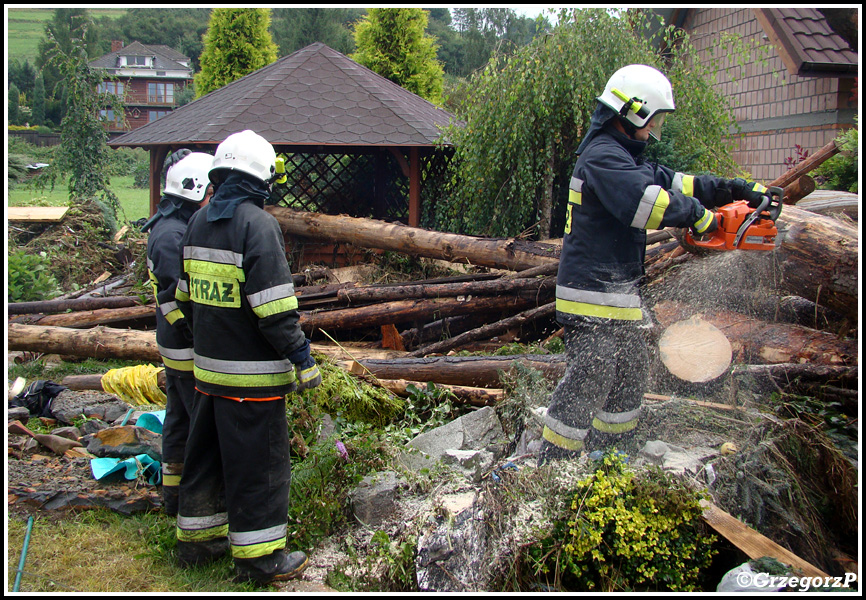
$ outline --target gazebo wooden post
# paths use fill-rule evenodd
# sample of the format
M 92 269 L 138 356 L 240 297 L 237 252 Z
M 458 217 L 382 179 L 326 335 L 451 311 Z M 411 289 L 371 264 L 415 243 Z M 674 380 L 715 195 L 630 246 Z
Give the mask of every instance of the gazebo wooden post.
M 419 151 L 418 146 L 413 146 L 410 150 L 409 199 L 409 206 L 408 225 L 412 227 L 420 227 L 421 177 Z
M 159 204 L 161 193 L 160 189 L 161 185 L 162 166 L 169 149 L 169 146 L 157 146 L 150 149 L 149 181 L 150 195 L 150 216 L 153 216 L 156 212 Z

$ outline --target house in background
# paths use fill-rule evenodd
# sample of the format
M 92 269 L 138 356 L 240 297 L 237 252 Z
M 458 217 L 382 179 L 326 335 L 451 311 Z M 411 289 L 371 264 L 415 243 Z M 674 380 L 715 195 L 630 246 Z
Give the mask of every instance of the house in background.
M 115 94 L 124 98 L 125 112 L 125 123 L 109 110 L 103 111 L 103 115 L 109 123 L 109 131 L 113 133 L 124 133 L 133 130 L 168 114 L 177 106 L 176 99 L 180 91 L 193 82 L 193 71 L 190 58 L 165 45 L 145 45 L 137 41 L 125 46 L 120 41 L 112 41 L 112 52 L 88 63 L 91 68 L 103 70 L 114 78 L 100 83 L 100 91 Z
M 789 169 L 789 157 L 798 163 L 803 151 L 811 154 L 831 141 L 844 129 L 854 126 L 858 107 L 857 94 L 858 61 L 857 46 L 858 9 L 843 10 L 808 8 L 690 8 L 654 9 L 666 22 L 687 31 L 704 65 L 718 59 L 721 68 L 717 74 L 716 90 L 730 100 L 740 132 L 731 132 L 736 144 L 733 159 L 757 181 L 770 182 Z M 737 66 L 737 56 L 718 56 L 726 50 L 722 42 L 726 35 L 732 35 L 748 43 L 754 43 L 761 49 L 744 67 Z

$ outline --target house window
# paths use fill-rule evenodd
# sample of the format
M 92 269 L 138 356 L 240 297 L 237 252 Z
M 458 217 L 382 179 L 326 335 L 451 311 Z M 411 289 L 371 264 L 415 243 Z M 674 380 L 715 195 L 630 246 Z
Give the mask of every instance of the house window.
M 169 104 L 173 103 L 174 85 L 173 83 L 148 83 L 148 103 L 162 103 Z
M 126 62 L 127 66 L 147 66 L 148 61 L 146 56 L 126 56 Z
M 98 93 L 117 95 L 118 96 L 123 96 L 124 92 L 124 82 L 108 81 L 104 81 L 98 85 Z
M 148 110 L 148 122 L 154 121 L 168 114 L 170 111 Z
M 100 116 L 103 120 L 111 122 L 118 127 L 122 125 L 122 115 L 115 115 L 114 111 L 110 109 L 104 109 L 100 111 Z

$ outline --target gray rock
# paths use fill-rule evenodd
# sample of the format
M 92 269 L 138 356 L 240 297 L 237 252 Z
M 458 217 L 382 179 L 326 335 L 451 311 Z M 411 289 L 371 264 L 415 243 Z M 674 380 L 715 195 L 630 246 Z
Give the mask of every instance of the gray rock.
M 358 520 L 368 526 L 377 526 L 392 516 L 396 508 L 397 490 L 405 485 L 405 481 L 398 477 L 396 473 L 388 471 L 366 476 L 357 487 L 351 492 L 349 496 L 353 512 Z
M 662 465 L 663 463 L 664 456 L 670 449 L 666 443 L 659 440 L 654 440 L 652 441 L 647 441 L 639 453 L 639 456 L 656 465 Z
M 9 407 L 7 414 L 7 422 L 10 421 L 17 420 L 24 424 L 26 424 L 30 418 L 29 410 L 25 407 Z
M 89 419 L 82 424 L 81 431 L 83 435 L 93 434 L 110 427 L 107 423 L 102 420 L 98 419 Z
M 105 392 L 75 391 L 66 389 L 54 398 L 51 408 L 53 414 L 57 420 L 68 425 L 72 425 L 74 420 L 83 416 L 90 417 L 95 417 L 107 422 L 111 422 L 125 415 L 131 406 L 114 396 Z
M 76 427 L 72 426 L 62 427 L 54 429 L 50 433 L 54 435 L 77 441 L 82 436 L 82 432 Z
M 126 425 L 128 426 L 106 428 L 81 440 L 87 442 L 87 451 L 96 456 L 102 458 L 107 457 L 124 459 L 141 454 L 145 454 L 157 461 L 162 461 L 162 436 L 140 427 Z
M 450 449 L 445 451 L 441 459 L 443 464 L 457 467 L 471 482 L 476 483 L 480 481 L 484 474 L 492 468 L 494 460 L 494 455 L 490 452 L 482 450 L 456 450 Z
M 407 444 L 406 450 L 399 455 L 398 459 L 406 468 L 416 471 L 431 467 L 442 458 L 447 450 L 484 450 L 493 454 L 494 460 L 502 454 L 507 445 L 507 439 L 493 407 L 485 407 L 428 432 L 422 433 Z

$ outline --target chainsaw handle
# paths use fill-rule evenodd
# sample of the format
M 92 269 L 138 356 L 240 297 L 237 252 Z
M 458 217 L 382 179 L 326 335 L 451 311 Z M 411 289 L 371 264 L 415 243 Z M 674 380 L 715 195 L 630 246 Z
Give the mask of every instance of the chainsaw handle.
M 760 206 L 756 212 L 760 213 L 767 209 L 771 219 L 775 222 L 781 213 L 784 196 L 784 189 L 778 186 L 768 187 L 765 197 L 765 202 L 762 202 Z

